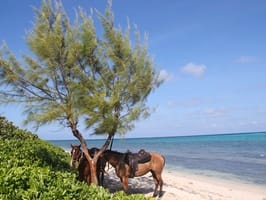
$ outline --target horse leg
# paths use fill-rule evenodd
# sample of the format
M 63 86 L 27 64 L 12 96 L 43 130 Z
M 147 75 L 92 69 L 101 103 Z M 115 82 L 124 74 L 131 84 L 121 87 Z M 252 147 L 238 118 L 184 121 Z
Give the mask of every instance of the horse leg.
M 97 171 L 97 176 L 98 182 L 100 186 L 103 186 L 104 176 L 104 172 L 103 171 L 99 171 L 98 173 Z
M 104 172 L 102 170 L 101 174 L 101 178 L 100 176 L 101 180 L 100 183 L 101 181 L 101 186 L 103 186 L 104 178 Z
M 100 186 L 103 186 L 104 176 L 105 171 L 106 161 L 104 161 L 104 159 L 100 157 L 97 162 L 97 175 L 98 181 Z
M 98 182 L 98 186 L 99 184 L 101 187 L 102 184 L 101 179 L 101 175 L 100 168 L 99 170 L 97 167 L 96 172 Z
M 155 186 L 154 190 L 153 197 L 156 197 L 157 196 L 157 192 L 160 181 L 159 181 L 158 177 L 157 177 L 155 172 L 153 171 L 151 171 L 153 178 Z
M 162 192 L 163 186 L 163 181 L 161 175 L 159 181 L 160 188 L 159 192 L 159 196 L 160 198 L 163 194 L 163 190 Z
M 156 195 L 153 197 L 157 196 L 156 192 L 157 193 L 158 186 L 160 186 L 159 192 L 159 196 L 160 198 L 163 194 L 163 190 L 162 192 L 163 186 L 163 181 L 161 175 L 162 174 L 157 173 L 156 174 L 153 170 L 152 173 L 155 184 L 154 194 L 152 195 Z
M 124 176 L 120 178 L 123 188 L 124 192 L 127 193 L 128 189 L 128 177 Z

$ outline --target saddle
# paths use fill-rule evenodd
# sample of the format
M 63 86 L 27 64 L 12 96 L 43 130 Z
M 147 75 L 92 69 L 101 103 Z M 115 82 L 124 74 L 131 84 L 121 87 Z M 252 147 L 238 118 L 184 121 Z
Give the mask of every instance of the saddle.
M 127 153 L 127 162 L 129 165 L 131 169 L 131 173 L 130 176 L 132 179 L 135 175 L 135 173 L 138 169 L 138 163 L 145 163 L 150 161 L 151 160 L 151 156 L 150 153 L 147 152 L 143 149 L 142 149 L 137 153 L 133 153 L 129 151 Z

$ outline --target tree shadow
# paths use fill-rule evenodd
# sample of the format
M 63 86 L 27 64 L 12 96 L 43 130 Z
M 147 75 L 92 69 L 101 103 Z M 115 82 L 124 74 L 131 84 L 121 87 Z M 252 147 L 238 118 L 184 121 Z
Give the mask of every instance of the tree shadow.
M 130 178 L 129 181 L 128 186 L 128 190 L 127 194 L 145 194 L 152 193 L 154 188 L 154 184 L 153 179 L 151 174 L 147 174 L 147 175 L 140 177 Z M 120 180 L 113 171 L 105 175 L 104 178 L 103 187 L 106 188 L 112 193 L 122 190 L 123 190 L 122 184 L 120 181 Z

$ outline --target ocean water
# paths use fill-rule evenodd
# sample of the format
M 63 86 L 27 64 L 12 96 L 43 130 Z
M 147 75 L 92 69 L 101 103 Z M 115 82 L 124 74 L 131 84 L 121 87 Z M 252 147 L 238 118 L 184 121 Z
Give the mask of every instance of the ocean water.
M 125 152 L 129 150 L 136 153 L 139 149 L 144 149 L 147 151 L 152 151 L 160 153 L 166 157 L 166 168 L 171 170 L 184 171 L 195 174 L 221 178 L 224 179 L 232 179 L 243 182 L 253 184 L 266 185 L 266 132 L 262 132 L 260 133 L 248 133 L 236 134 L 214 135 L 192 136 L 163 137 L 157 138 L 149 138 L 115 139 L 111 148 L 116 151 Z M 79 144 L 78 140 L 53 140 L 51 143 L 64 149 L 70 152 L 70 144 Z M 101 147 L 105 140 L 87 140 L 88 147 Z

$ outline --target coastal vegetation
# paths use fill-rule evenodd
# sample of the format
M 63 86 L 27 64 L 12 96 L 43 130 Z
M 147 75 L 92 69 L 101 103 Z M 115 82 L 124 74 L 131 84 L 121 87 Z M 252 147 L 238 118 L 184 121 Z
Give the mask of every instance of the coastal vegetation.
M 77 11 L 77 17 L 74 22 L 70 21 L 60 1 L 44 0 L 40 9 L 35 9 L 36 15 L 32 30 L 28 31 L 26 37 L 26 42 L 31 53 L 27 55 L 23 54 L 23 63 L 9 50 L 8 45 L 3 45 L 0 49 L 0 87 L 0 103 L 17 103 L 22 104 L 27 115 L 26 123 L 33 123 L 38 127 L 42 125 L 56 122 L 71 129 L 72 133 L 80 142 L 85 156 L 89 163 L 91 173 L 90 182 L 97 184 L 96 167 L 97 160 L 104 150 L 106 150 L 115 134 L 124 134 L 134 128 L 134 122 L 149 116 L 151 110 L 146 103 L 147 98 L 151 92 L 158 87 L 162 82 L 148 53 L 146 41 L 142 41 L 139 31 L 135 28 L 132 35 L 130 25 L 124 30 L 120 27 L 116 27 L 111 9 L 111 3 L 109 3 L 104 14 L 96 10 L 96 19 L 101 25 L 101 30 L 97 31 L 94 23 L 95 13 L 88 16 L 82 8 Z M 87 145 L 84 135 L 80 130 L 80 124 L 83 120 L 91 134 L 103 134 L 107 136 L 106 141 L 99 152 L 92 158 L 88 152 L 89 145 Z
M 8 121 L 4 117 L 0 117 L 0 158 L 1 162 L 0 173 L 0 200 L 22 200 L 20 199 L 29 200 L 42 199 L 45 200 L 66 199 L 93 200 L 97 199 L 106 200 L 119 200 L 123 199 L 128 200 L 142 200 L 147 199 L 142 194 L 130 195 L 125 195 L 125 193 L 121 191 L 112 194 L 102 187 L 93 184 L 88 187 L 86 183 L 77 181 L 75 173 L 69 170 L 69 154 L 62 149 L 54 146 L 47 142 L 39 139 L 37 135 L 31 133 L 25 130 L 21 130 Z

